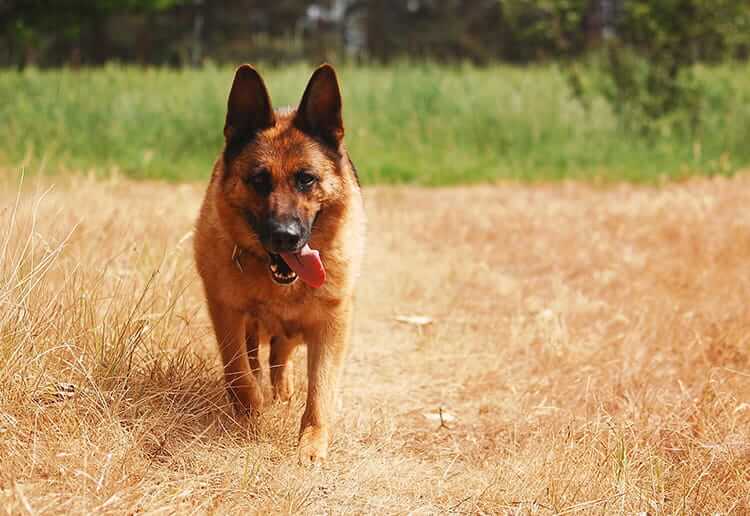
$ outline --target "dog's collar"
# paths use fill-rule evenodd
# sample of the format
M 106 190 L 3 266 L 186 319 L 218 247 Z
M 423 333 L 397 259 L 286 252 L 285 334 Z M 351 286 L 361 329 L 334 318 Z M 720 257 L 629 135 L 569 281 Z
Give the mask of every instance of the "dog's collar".
M 235 244 L 233 250 L 231 259 L 236 267 L 240 272 L 244 272 L 241 262 L 241 258 L 243 253 L 243 251 L 240 247 Z
M 243 258 L 247 264 L 248 259 L 254 260 L 258 260 L 262 261 L 262 258 L 251 251 L 247 249 L 241 247 L 237 244 L 234 244 L 232 253 L 231 260 L 234 265 L 239 272 L 244 272 Z

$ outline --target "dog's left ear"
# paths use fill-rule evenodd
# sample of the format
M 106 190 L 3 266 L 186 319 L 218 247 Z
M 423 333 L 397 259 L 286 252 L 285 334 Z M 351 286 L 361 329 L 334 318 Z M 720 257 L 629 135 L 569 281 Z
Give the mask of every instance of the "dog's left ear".
M 298 129 L 312 136 L 320 139 L 328 145 L 337 150 L 344 135 L 344 130 L 342 118 L 342 101 L 339 86 L 334 68 L 328 64 L 323 64 L 315 71 L 310 79 L 300 102 L 295 119 L 295 124 Z

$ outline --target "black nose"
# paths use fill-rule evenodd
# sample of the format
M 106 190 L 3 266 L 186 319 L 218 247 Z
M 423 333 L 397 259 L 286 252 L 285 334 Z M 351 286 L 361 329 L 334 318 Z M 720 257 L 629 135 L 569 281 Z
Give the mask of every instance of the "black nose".
M 295 221 L 284 222 L 274 221 L 269 222 L 269 233 L 271 246 L 273 252 L 292 252 L 298 250 L 303 237 L 303 230 L 301 224 Z

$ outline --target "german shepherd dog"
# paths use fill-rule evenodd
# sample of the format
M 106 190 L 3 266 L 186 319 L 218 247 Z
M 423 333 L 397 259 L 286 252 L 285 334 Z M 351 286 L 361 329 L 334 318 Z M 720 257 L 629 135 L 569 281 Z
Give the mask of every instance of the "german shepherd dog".
M 224 134 L 225 146 L 214 166 L 196 226 L 194 252 L 223 364 L 227 389 L 238 410 L 255 415 L 264 407 L 258 350 L 260 340 L 270 339 L 270 374 L 274 397 L 286 402 L 293 392 L 292 350 L 303 341 L 307 346 L 308 390 L 299 436 L 299 460 L 306 465 L 326 458 L 332 416 L 336 402 L 336 388 L 351 331 L 354 292 L 364 248 L 365 219 L 358 177 L 343 142 L 342 101 L 336 74 L 330 65 L 321 65 L 311 76 L 297 109 L 273 110 L 264 82 L 255 69 L 246 64 L 237 69 L 229 96 Z

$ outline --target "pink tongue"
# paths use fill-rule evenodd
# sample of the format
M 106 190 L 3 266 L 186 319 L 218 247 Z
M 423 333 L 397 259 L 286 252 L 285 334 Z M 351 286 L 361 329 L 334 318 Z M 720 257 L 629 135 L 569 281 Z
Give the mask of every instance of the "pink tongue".
M 286 263 L 305 283 L 314 288 L 322 286 L 326 278 L 326 273 L 317 250 L 311 249 L 309 245 L 305 245 L 298 253 L 282 253 L 281 256 Z

